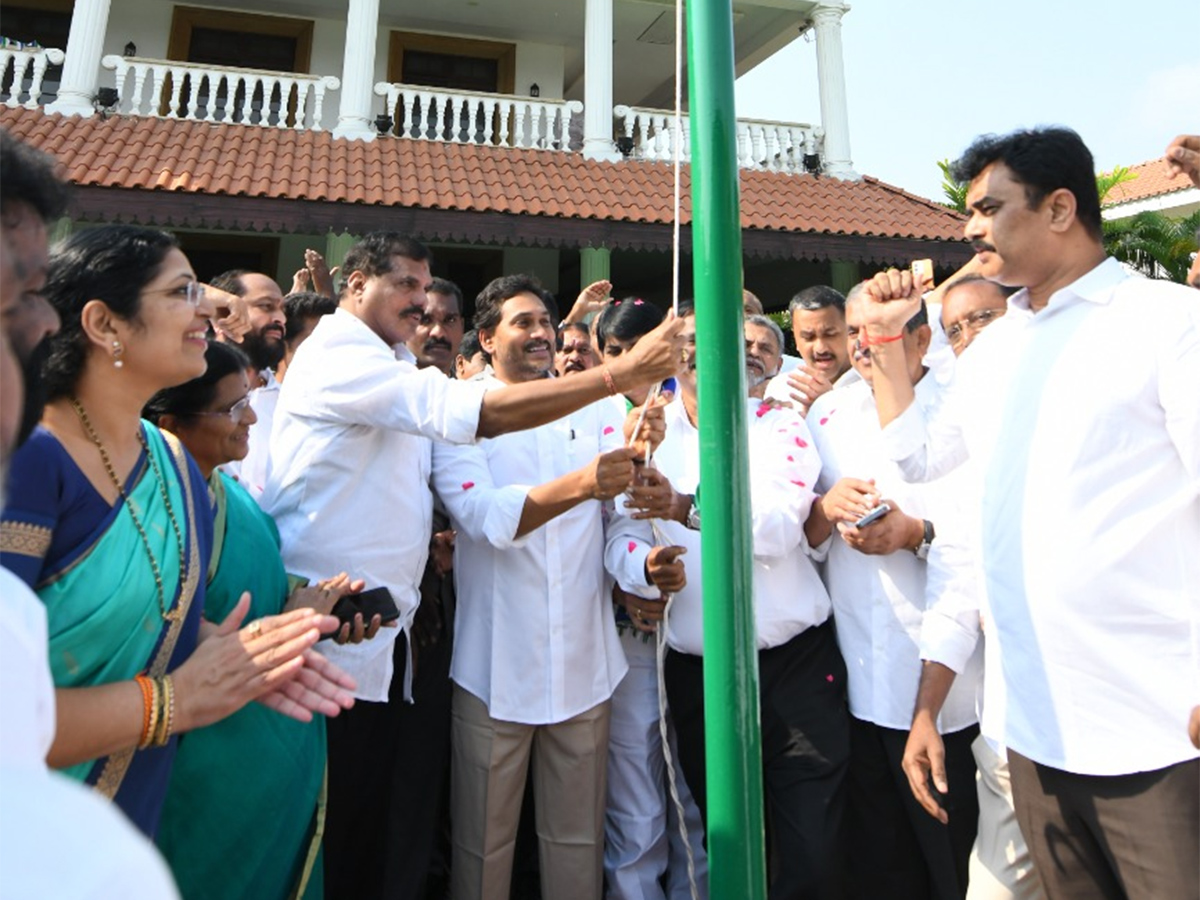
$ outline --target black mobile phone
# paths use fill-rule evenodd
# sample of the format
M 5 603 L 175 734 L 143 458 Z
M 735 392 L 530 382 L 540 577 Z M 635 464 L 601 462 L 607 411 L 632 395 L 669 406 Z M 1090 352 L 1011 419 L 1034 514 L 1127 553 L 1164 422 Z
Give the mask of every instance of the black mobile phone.
M 399 616 L 399 611 L 387 587 L 377 587 L 353 596 L 363 616 L 365 622 L 369 623 L 376 614 L 380 615 L 384 624 L 397 620 Z
M 880 505 L 871 510 L 855 522 L 855 526 L 860 529 L 872 524 L 880 519 L 892 510 L 888 503 L 881 503 Z
M 340 597 L 330 613 L 338 618 L 340 625 L 350 624 L 353 628 L 355 614 L 361 614 L 365 626 L 369 624 L 374 615 L 379 614 L 384 624 L 397 620 L 400 614 L 387 587 L 379 587 L 356 594 L 348 594 Z

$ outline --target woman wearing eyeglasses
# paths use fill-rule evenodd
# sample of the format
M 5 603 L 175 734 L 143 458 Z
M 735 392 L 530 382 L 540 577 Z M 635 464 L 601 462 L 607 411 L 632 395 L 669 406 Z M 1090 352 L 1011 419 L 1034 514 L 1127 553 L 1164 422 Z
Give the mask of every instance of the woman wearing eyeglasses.
M 180 734 L 216 722 L 256 699 L 305 722 L 316 712 L 332 715 L 351 703 L 350 680 L 311 649 L 321 634 L 336 628 L 336 620 L 308 608 L 242 625 L 250 600 L 243 595 L 226 617 L 205 619 L 205 584 L 214 530 L 205 481 L 177 439 L 140 420 L 142 406 L 160 389 L 193 379 L 205 372 L 206 331 L 215 312 L 174 238 L 160 231 L 129 226 L 109 226 L 76 232 L 52 257 L 44 293 L 62 320 L 42 373 L 48 401 L 40 427 L 12 460 L 0 538 L 0 562 L 33 587 L 46 607 L 49 631 L 49 660 L 56 688 L 56 732 L 46 761 L 113 800 L 144 833 L 155 835 Z
M 177 755 L 157 840 L 185 897 L 257 898 L 320 897 L 323 880 L 317 865 L 321 834 L 316 821 L 325 768 L 325 729 L 322 721 L 296 722 L 259 705 L 251 705 L 184 740 Z M 206 615 L 217 620 L 230 612 L 244 589 L 252 594 L 248 621 L 302 606 L 315 606 L 325 612 L 352 586 L 344 574 L 312 587 L 294 587 L 280 557 L 278 530 L 241 484 L 218 469 L 222 464 L 247 456 L 249 430 L 257 419 L 248 401 L 250 360 L 231 344 L 210 342 L 206 352 L 207 369 L 201 377 L 157 393 L 143 410 L 146 418 L 181 440 L 206 478 L 214 512 L 213 553 L 207 573 Z M 373 637 L 377 622 L 363 632 L 360 619 L 356 636 L 345 625 L 339 639 Z

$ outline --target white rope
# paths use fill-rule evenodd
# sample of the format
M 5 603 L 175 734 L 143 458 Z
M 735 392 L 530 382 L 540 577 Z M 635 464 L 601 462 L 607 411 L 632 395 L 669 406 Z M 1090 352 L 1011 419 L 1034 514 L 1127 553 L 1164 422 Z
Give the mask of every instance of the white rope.
M 674 756 L 670 745 L 665 673 L 665 659 L 672 597 L 667 596 L 662 619 L 656 626 L 656 672 L 657 676 L 660 735 L 671 800 L 676 810 L 678 829 L 686 853 L 688 881 L 692 900 L 699 900 L 694 856 L 688 833 L 684 808 L 679 794 Z M 683 0 L 675 0 L 675 67 L 673 139 L 673 212 L 672 307 L 674 314 L 678 316 L 680 299 L 681 189 L 682 123 L 682 78 L 685 43 Z M 666 541 L 657 523 L 652 520 L 651 527 L 657 545 L 665 545 Z M 643 420 L 653 397 L 657 397 L 661 389 L 661 384 L 651 391 L 640 415 Z M 647 445 L 646 464 L 650 461 L 649 445 Z
M 676 0 L 675 8 L 675 75 L 673 141 L 673 210 L 672 309 L 678 316 L 680 287 L 680 242 L 682 122 L 682 74 L 684 50 L 686 39 L 683 26 L 683 0 Z
M 668 781 L 669 796 L 675 808 L 679 833 L 686 853 L 688 881 L 692 900 L 699 900 L 699 891 L 696 878 L 695 861 L 687 827 L 685 810 L 679 793 L 675 762 L 671 746 L 664 670 L 672 595 L 662 594 L 665 603 L 661 620 L 656 625 L 656 666 L 660 738 Z M 675 0 L 675 97 L 673 131 L 673 181 L 672 310 L 678 316 L 680 297 L 681 187 L 682 121 L 682 73 L 685 39 L 683 24 L 683 0 Z M 649 409 L 661 394 L 662 384 L 656 384 L 651 389 L 641 407 L 630 441 L 640 433 Z M 655 546 L 667 546 L 667 541 L 656 520 L 650 521 Z M 648 442 L 643 463 L 648 467 L 652 460 Z

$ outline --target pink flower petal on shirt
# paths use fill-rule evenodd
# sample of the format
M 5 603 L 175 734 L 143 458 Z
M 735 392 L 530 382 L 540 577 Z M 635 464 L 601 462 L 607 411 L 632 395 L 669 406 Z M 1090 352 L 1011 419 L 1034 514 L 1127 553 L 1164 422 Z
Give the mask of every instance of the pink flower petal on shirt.
M 808 443 L 800 437 L 795 437 L 794 441 L 797 446 L 803 449 L 808 447 Z M 822 424 L 827 420 L 823 419 Z
M 633 541 L 630 541 L 627 546 L 628 552 L 631 553 L 635 552 L 637 547 L 637 543 Z
M 602 434 L 606 436 L 607 435 L 612 434 L 615 430 L 613 426 L 606 426 L 603 430 Z
M 792 480 L 791 484 L 792 483 L 802 488 L 806 487 L 806 483 L 801 480 Z
M 760 418 L 767 414 L 767 413 L 771 411 L 772 407 L 769 403 L 763 403 L 756 409 L 756 416 Z
M 472 481 L 462 482 L 462 488 L 465 492 L 465 490 L 469 490 L 475 486 L 475 483 Z
M 829 673 L 826 677 L 827 682 L 833 683 L 834 679 L 834 675 Z
M 793 456 L 788 454 L 787 459 L 788 462 L 793 462 L 795 461 Z

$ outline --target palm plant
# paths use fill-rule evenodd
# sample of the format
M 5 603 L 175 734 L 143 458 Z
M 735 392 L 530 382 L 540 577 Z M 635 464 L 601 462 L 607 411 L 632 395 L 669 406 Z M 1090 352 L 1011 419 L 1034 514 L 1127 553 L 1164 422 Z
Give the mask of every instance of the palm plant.
M 1196 250 L 1196 235 L 1200 225 L 1200 210 L 1182 219 L 1172 219 L 1156 211 L 1146 211 L 1130 217 L 1103 221 L 1104 243 L 1107 253 L 1151 278 L 1167 279 L 1180 283 L 1185 283 L 1191 255 Z

